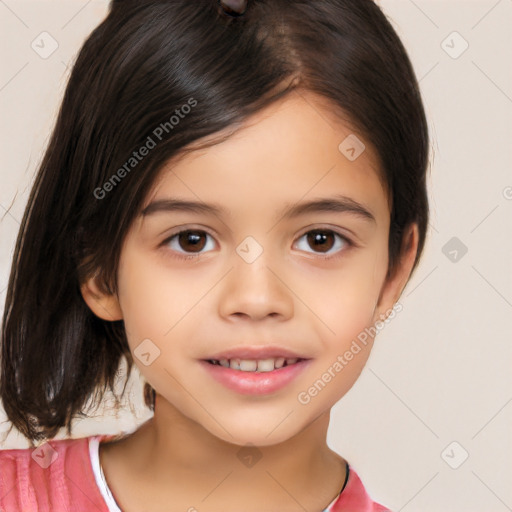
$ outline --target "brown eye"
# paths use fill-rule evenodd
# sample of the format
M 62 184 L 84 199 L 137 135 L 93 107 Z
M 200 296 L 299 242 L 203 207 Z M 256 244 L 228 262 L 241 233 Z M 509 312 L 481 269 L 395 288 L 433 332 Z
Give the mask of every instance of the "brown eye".
M 185 231 L 178 235 L 178 242 L 181 248 L 188 252 L 198 252 L 202 250 L 206 244 L 205 240 L 204 233 L 196 231 Z
M 313 253 L 320 254 L 324 253 L 325 254 L 329 253 L 329 256 L 337 252 L 341 252 L 340 249 L 343 250 L 344 246 L 348 246 L 352 245 L 349 239 L 342 235 L 331 230 L 319 229 L 315 230 L 311 230 L 300 237 L 297 243 L 300 250 L 311 253 L 313 248 Z
M 325 231 L 312 231 L 307 234 L 307 240 L 309 245 L 313 248 L 322 252 L 326 252 L 330 250 L 334 245 L 335 240 L 334 233 Z
M 212 240 L 209 246 L 209 238 L 213 240 L 210 234 L 201 230 L 185 230 L 173 235 L 164 242 L 168 247 L 180 254 L 198 254 L 202 253 L 204 249 L 211 249 L 215 246 Z

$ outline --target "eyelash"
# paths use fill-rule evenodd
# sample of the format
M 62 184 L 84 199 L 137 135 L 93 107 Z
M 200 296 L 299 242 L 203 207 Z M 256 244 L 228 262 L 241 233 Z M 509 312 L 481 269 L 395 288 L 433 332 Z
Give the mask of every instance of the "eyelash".
M 313 252 L 308 254 L 316 254 L 321 260 L 335 260 L 341 258 L 346 250 L 356 245 L 355 243 L 344 235 L 331 229 L 325 228 L 316 228 L 305 232 L 299 236 L 297 240 L 301 239 L 309 233 L 318 232 L 330 234 L 333 234 L 342 240 L 347 246 L 343 249 L 339 249 L 333 256 L 322 256 L 321 253 L 317 253 Z M 213 238 L 214 235 L 203 229 L 198 229 L 188 228 L 177 232 L 171 235 L 161 243 L 161 247 L 165 247 L 176 237 L 183 233 L 194 232 L 201 234 L 206 234 Z M 174 251 L 172 254 L 166 251 L 169 256 L 176 259 L 188 261 L 199 258 L 203 253 L 186 254 Z

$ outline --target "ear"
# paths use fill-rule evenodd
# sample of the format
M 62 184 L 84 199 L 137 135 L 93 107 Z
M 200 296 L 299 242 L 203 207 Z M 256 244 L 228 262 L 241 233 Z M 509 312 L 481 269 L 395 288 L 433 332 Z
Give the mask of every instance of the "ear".
M 98 277 L 96 276 L 90 278 L 80 286 L 81 293 L 84 300 L 93 313 L 98 317 L 104 320 L 111 321 L 122 320 L 123 316 L 117 296 L 106 291 L 98 283 Z
M 381 290 L 374 314 L 374 322 L 384 319 L 398 300 L 409 279 L 415 260 L 418 247 L 418 226 L 414 223 L 409 226 L 404 235 L 399 260 L 392 275 L 388 274 Z

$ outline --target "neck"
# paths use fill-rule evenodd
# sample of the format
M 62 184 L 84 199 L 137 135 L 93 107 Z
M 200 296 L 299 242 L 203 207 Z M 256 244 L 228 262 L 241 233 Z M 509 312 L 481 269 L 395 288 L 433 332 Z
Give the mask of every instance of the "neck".
M 216 437 L 196 422 L 187 417 L 157 393 L 154 416 L 137 430 L 125 444 L 125 467 L 134 467 L 130 461 L 137 460 L 132 479 L 146 482 L 160 493 L 163 488 L 175 504 L 181 492 L 183 504 L 196 503 L 199 511 L 201 504 L 211 511 L 220 510 L 297 510 L 298 505 L 319 509 L 328 505 L 339 493 L 345 479 L 345 464 L 342 458 L 327 447 L 326 438 L 330 417 L 328 410 L 295 436 L 281 443 L 260 447 L 232 444 Z M 162 494 L 158 502 L 166 502 Z

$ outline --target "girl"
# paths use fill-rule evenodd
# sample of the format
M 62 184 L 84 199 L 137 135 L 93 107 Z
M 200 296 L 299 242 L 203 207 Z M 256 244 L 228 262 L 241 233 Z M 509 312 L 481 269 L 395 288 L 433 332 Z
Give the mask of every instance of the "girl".
M 251 1 L 113 0 L 109 15 L 84 43 L 70 78 L 56 125 L 30 196 L 15 249 L 2 326 L 1 398 L 10 422 L 32 442 L 33 449 L 0 451 L 0 508 L 7 511 L 198 512 L 387 511 L 372 500 L 354 469 L 326 444 L 330 409 L 351 388 L 365 365 L 378 327 L 394 315 L 395 304 L 422 254 L 428 219 L 427 190 L 428 130 L 417 82 L 405 50 L 385 16 L 372 0 L 257 0 Z M 63 426 L 71 437 L 71 424 L 91 398 L 98 404 L 114 383 L 121 360 L 138 367 L 146 381 L 145 398 L 154 415 L 133 433 L 51 441 Z

